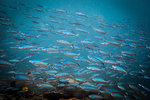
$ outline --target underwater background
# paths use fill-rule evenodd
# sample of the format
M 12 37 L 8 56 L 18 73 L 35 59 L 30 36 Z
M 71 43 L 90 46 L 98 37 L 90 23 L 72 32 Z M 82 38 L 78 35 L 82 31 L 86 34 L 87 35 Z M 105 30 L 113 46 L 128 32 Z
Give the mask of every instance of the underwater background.
M 74 100 L 69 98 L 74 97 L 80 100 L 148 100 L 150 97 L 150 41 L 150 13 L 149 0 L 81 0 L 0 0 L 0 98 L 5 100 L 10 98 L 19 99 L 35 99 L 62 100 L 59 98 L 64 98 L 70 100 Z M 54 94 L 53 98 L 50 94 Z

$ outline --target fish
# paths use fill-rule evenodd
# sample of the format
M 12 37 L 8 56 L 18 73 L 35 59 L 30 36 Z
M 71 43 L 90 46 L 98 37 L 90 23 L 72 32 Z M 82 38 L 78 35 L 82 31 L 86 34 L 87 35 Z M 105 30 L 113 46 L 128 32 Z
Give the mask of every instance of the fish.
M 12 38 L 18 41 L 25 41 L 26 39 L 22 37 L 14 37 Z
M 61 33 L 68 36 L 73 36 L 78 37 L 79 35 L 80 34 L 76 34 L 70 31 L 66 30 L 59 30 L 56 32 Z
M 46 83 L 40 83 L 42 84 L 37 84 L 37 87 L 46 88 L 53 88 L 55 86 L 50 85 L 52 84 Z
M 110 54 L 110 53 L 105 51 L 99 50 L 99 52 L 103 55 L 108 56 L 112 56 L 112 54 Z
M 14 79 L 16 80 L 23 81 L 29 81 L 29 77 L 25 75 L 15 75 Z
M 110 43 L 105 41 L 103 42 L 102 42 L 99 44 L 106 46 L 110 45 Z
M 34 19 L 40 19 L 40 17 L 34 16 L 27 14 L 25 14 L 26 19 L 27 18 Z M 35 23 L 35 21 L 31 21 L 34 23 Z
M 58 43 L 65 45 L 71 45 L 73 44 L 69 42 L 64 40 L 57 40 Z
M 78 28 L 76 28 L 76 30 L 82 33 L 90 33 L 88 31 Z
M 75 57 L 80 55 L 81 54 L 77 54 L 69 52 L 66 52 L 63 54 L 69 57 Z
M 49 64 L 40 60 L 29 60 L 30 63 L 36 66 L 41 67 L 48 67 Z
M 107 33 L 103 30 L 96 28 L 93 27 L 93 29 L 94 31 L 102 34 L 106 34 Z
M 113 28 L 115 28 L 111 25 L 108 25 L 103 23 L 99 23 L 102 25 L 106 27 Z
M 5 67 L 3 68 L 7 67 L 11 67 L 13 64 L 10 62 L 0 59 L 0 67 Z
M 111 41 L 105 41 L 108 42 L 109 45 L 113 45 L 116 46 L 121 47 L 121 44 L 117 42 Z
M 110 60 L 104 60 L 104 63 L 113 65 L 117 65 L 116 61 Z
M 37 6 L 41 8 L 45 8 L 45 6 L 38 4 Z
M 27 45 L 22 45 L 24 46 L 20 46 L 19 45 L 18 50 L 27 50 L 35 48 L 35 46 Z
M 49 20 L 50 22 L 55 23 L 60 23 L 60 22 L 53 20 Z
M 64 77 L 68 77 L 70 75 L 67 73 L 58 73 L 53 76 L 60 78 Z
M 111 38 L 118 41 L 126 41 L 124 40 L 119 36 L 112 36 Z
M 90 61 L 84 58 L 76 56 L 77 57 L 74 57 L 75 60 L 79 62 L 85 62 L 90 63 Z
M 111 96 L 118 98 L 123 98 L 123 96 L 119 93 L 111 93 Z
M 88 56 L 89 60 L 90 60 L 95 63 L 100 64 L 104 63 L 105 62 L 101 59 L 97 57 L 92 56 Z
M 33 9 L 37 12 L 39 12 L 43 13 L 44 11 L 40 9 Z
M 70 24 L 77 26 L 86 26 L 84 24 L 77 22 L 70 22 Z
M 100 40 L 106 41 L 103 37 L 97 36 L 94 37 Z
M 95 88 L 97 87 L 86 84 L 83 84 L 79 87 L 82 89 L 86 91 L 95 91 L 97 89 Z
M 100 77 L 96 77 L 91 79 L 94 80 L 92 81 L 99 83 L 105 83 L 109 82 Z
M 57 52 L 59 50 L 55 48 L 42 48 L 42 50 L 48 52 L 48 53 L 51 52 Z
M 80 83 L 84 83 L 85 82 L 84 78 L 75 78 L 75 82 L 76 81 Z
M 35 36 L 30 34 L 24 33 L 22 33 L 20 34 L 26 37 L 34 38 L 38 38 L 40 35 Z
M 17 63 L 21 61 L 18 59 L 10 59 L 9 62 L 13 63 Z
M 130 56 L 135 55 L 137 55 L 135 53 L 127 51 L 123 51 L 120 53 L 127 55 L 132 55 Z
M 62 13 L 66 13 L 68 11 L 61 9 L 55 9 L 56 12 Z
M 113 93 L 120 93 L 121 91 L 119 89 L 113 88 L 107 88 L 106 91 Z
M 87 69 L 93 71 L 98 71 L 98 72 L 102 70 L 103 69 L 98 68 L 100 67 L 94 66 L 88 66 Z
M 128 61 L 135 60 L 136 60 L 136 58 L 130 55 L 123 54 L 122 56 L 121 54 L 121 58 Z
M 75 12 L 76 15 L 81 16 L 88 18 L 88 16 L 80 12 Z
M 50 70 L 46 71 L 46 74 L 53 75 L 59 73 L 55 70 Z
M 10 6 L 8 7 L 15 10 L 19 10 L 19 7 Z
M 126 91 L 126 88 L 123 86 L 118 84 L 117 86 L 120 90 L 125 91 Z
M 147 87 L 141 84 L 137 84 L 145 90 L 149 92 L 150 92 L 150 89 Z
M 77 63 L 76 63 L 69 61 L 62 61 L 61 64 L 69 66 L 81 66 Z
M 86 40 L 82 40 L 81 43 L 91 45 L 95 44 L 94 43 L 93 41 Z
M 40 22 L 36 21 L 32 21 L 32 23 L 38 24 L 42 24 Z
M 112 65 L 113 70 L 114 70 L 124 73 L 128 73 L 120 66 L 116 65 Z

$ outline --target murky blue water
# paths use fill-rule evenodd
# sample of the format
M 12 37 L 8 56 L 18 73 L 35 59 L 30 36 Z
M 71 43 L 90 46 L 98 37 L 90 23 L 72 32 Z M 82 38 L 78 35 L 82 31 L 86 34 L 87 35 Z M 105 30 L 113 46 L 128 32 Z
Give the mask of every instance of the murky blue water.
M 29 90 L 34 90 L 39 87 L 43 89 L 48 88 L 56 91 L 60 90 L 58 89 L 62 84 L 65 88 L 69 87 L 78 88 L 88 91 L 95 91 L 95 95 L 101 96 L 105 99 L 123 99 L 128 100 L 127 98 L 131 99 L 143 100 L 148 98 L 150 93 L 150 87 L 149 83 L 150 77 L 150 52 L 149 54 L 150 46 L 150 36 L 149 31 L 150 22 L 149 17 L 150 17 L 149 1 L 145 1 L 135 0 L 131 1 L 109 0 L 1 0 L 0 3 L 0 70 L 1 87 L 0 88 L 2 92 L 2 98 L 9 94 L 3 91 L 7 91 L 12 81 L 21 82 L 21 85 L 18 85 L 19 88 L 23 86 L 34 86 Z M 103 80 L 96 81 L 97 77 Z M 123 85 L 124 89 L 118 87 Z M 90 90 L 88 86 L 93 87 Z M 53 77 L 53 81 L 49 79 Z M 78 84 L 72 86 L 73 83 Z M 64 79 L 65 83 L 61 81 Z M 18 91 L 24 91 L 19 89 L 18 89 Z M 88 98 L 92 99 L 90 95 Z M 3 86 L 7 86 L 4 89 Z M 106 91 L 108 92 L 101 92 Z

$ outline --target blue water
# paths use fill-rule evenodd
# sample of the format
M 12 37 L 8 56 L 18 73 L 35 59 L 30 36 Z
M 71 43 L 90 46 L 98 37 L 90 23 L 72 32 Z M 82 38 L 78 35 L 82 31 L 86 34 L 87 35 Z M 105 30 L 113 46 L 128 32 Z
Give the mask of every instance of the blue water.
M 126 95 L 124 91 L 120 94 L 124 97 L 128 95 L 131 100 L 135 98 L 141 100 L 143 96 L 146 100 L 149 97 L 150 91 L 148 91 L 139 86 L 138 84 L 142 84 L 148 88 L 150 88 L 149 81 L 150 83 L 150 67 L 149 69 L 150 61 L 150 52 L 149 54 L 150 46 L 150 28 L 150 14 L 149 1 L 131 0 L 133 1 L 128 0 L 124 1 L 116 0 L 0 0 L 0 6 L 0 47 L 1 51 L 0 52 L 1 60 L 8 61 L 13 65 L 7 67 L 1 64 L 0 75 L 2 82 L 6 80 L 10 81 L 14 80 L 15 74 L 9 74 L 8 71 L 22 72 L 28 76 L 27 73 L 36 71 L 41 72 L 40 75 L 33 77 L 36 79 L 42 78 L 39 83 L 45 82 L 41 81 L 50 77 L 53 77 L 59 80 L 60 78 L 55 77 L 55 74 L 50 76 L 46 74 L 46 71 L 53 70 L 52 66 L 55 64 L 61 64 L 64 66 L 58 70 L 54 69 L 60 73 L 64 72 L 68 74 L 68 76 L 62 79 L 72 78 L 73 79 L 80 77 L 84 78 L 88 82 L 93 82 L 96 87 L 97 85 L 92 81 L 93 75 L 98 74 L 98 77 L 101 77 L 109 81 L 106 87 L 106 89 L 110 87 L 115 87 L 120 81 L 126 86 Z M 94 62 L 89 59 L 88 56 L 96 56 L 100 57 L 103 61 L 103 68 L 99 67 L 104 70 L 98 72 L 94 72 L 87 69 L 86 67 L 93 65 L 97 66 L 101 65 Z M 112 64 L 107 63 L 106 60 L 118 61 L 122 61 L 123 64 L 121 65 L 127 73 L 123 73 L 112 69 Z M 69 57 L 64 54 L 60 49 L 69 49 L 71 53 L 79 54 L 78 57 L 87 59 L 90 63 L 76 61 L 74 57 Z M 40 60 L 44 62 L 48 63 L 47 67 L 42 70 L 38 70 L 39 67 L 29 62 L 31 60 Z M 126 54 L 134 58 L 136 60 L 127 60 L 123 59 L 122 51 L 128 51 L 134 53 L 135 55 Z M 57 48 L 60 52 L 56 54 L 51 54 L 41 49 L 42 48 Z M 69 36 L 58 32 L 58 30 L 65 30 L 74 31 L 72 32 L 79 35 L 77 36 Z M 32 49 L 25 50 L 21 50 L 18 48 L 24 45 L 34 46 L 33 48 L 37 49 L 37 52 L 32 51 Z M 57 40 L 65 40 L 71 43 L 69 46 L 58 43 Z M 65 62 L 73 62 L 78 65 L 72 67 L 62 64 Z M 103 29 L 107 34 L 102 34 L 95 31 L 93 28 Z M 83 40 L 86 40 L 94 42 L 94 44 L 90 45 L 82 43 Z M 133 84 L 138 87 L 138 90 L 135 90 L 129 87 L 130 84 Z M 85 33 L 77 31 L 76 28 L 79 28 L 87 31 L 90 33 Z M 114 36 L 118 36 L 124 41 L 118 41 L 113 39 Z M 11 63 L 10 60 L 12 59 L 17 59 L 21 60 L 17 63 Z M 73 25 L 69 23 L 72 22 L 83 23 L 83 25 Z M 86 17 L 77 15 L 76 12 L 80 12 L 89 17 Z M 110 43 L 108 43 L 113 41 L 119 43 L 119 46 L 116 46 Z M 60 9 L 66 11 L 65 13 L 57 12 L 56 9 Z M 30 37 L 20 34 L 25 33 L 35 37 Z M 105 41 L 110 45 L 102 45 L 101 43 Z M 76 73 L 82 73 L 83 70 L 88 72 L 80 75 Z M 135 45 L 133 47 L 127 46 L 127 43 Z M 100 53 L 100 51 L 105 51 L 108 55 Z M 121 57 L 118 59 L 112 57 L 116 55 Z M 26 40 L 17 40 L 14 38 L 22 38 Z M 29 57 L 28 59 L 21 61 L 24 57 Z M 96 39 L 97 36 L 102 38 L 104 40 Z M 149 66 L 145 68 L 143 66 L 141 69 L 140 65 Z M 78 46 L 80 49 L 75 49 L 74 46 Z M 33 86 L 39 84 L 36 80 L 37 84 L 33 84 Z M 43 12 L 38 12 L 37 10 L 41 10 Z M 33 16 L 37 18 L 28 18 Z M 137 96 L 131 96 L 132 93 Z M 137 46 L 139 42 L 141 46 Z M 143 90 L 143 94 L 139 92 Z M 103 24 L 108 25 L 108 26 L 101 25 Z M 43 5 L 41 7 L 37 5 Z M 130 39 L 134 42 L 129 41 Z

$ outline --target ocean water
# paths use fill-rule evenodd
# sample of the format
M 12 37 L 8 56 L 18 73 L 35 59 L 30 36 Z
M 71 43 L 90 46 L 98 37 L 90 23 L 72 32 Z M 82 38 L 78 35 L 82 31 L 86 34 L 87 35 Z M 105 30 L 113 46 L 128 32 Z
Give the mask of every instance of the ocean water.
M 150 14 L 149 1 L 133 0 L 128 0 L 124 1 L 118 0 L 0 0 L 0 74 L 0 98 L 29 98 L 26 96 L 23 97 L 19 94 L 23 94 L 27 95 L 33 92 L 31 98 L 38 94 L 34 91 L 40 91 L 38 92 L 44 96 L 45 92 L 40 92 L 45 90 L 49 93 L 54 93 L 65 94 L 68 88 L 74 91 L 70 94 L 68 94 L 83 100 L 99 99 L 110 100 L 148 100 L 150 93 L 150 84 L 149 86 L 150 78 L 150 28 Z M 14 92 L 14 94 L 9 94 L 10 90 Z M 22 88 L 27 87 L 27 92 Z M 82 90 L 82 92 L 78 92 L 78 90 Z M 79 96 L 84 94 L 84 97 Z M 55 100 L 50 98 L 49 98 L 49 100 Z

